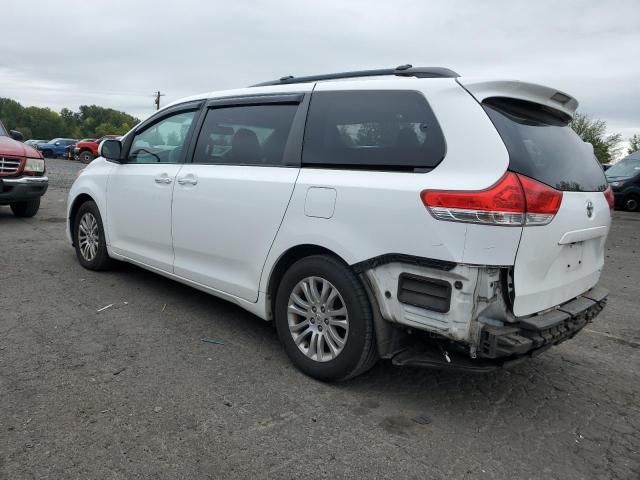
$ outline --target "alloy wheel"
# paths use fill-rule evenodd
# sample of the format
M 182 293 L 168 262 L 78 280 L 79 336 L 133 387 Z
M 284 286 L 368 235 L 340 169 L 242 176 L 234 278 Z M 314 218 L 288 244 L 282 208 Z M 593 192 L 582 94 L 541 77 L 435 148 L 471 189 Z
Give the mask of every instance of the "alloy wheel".
M 289 330 L 295 343 L 301 352 L 310 359 L 319 362 L 327 362 L 333 360 L 341 353 L 345 346 L 349 331 L 349 318 L 347 308 L 342 296 L 336 287 L 324 278 L 314 276 L 305 278 L 296 284 L 290 295 L 287 312 Z
M 79 246 L 82 257 L 87 261 L 90 262 L 96 258 L 99 244 L 99 234 L 98 223 L 94 215 L 90 212 L 85 212 L 79 223 L 78 238 Z

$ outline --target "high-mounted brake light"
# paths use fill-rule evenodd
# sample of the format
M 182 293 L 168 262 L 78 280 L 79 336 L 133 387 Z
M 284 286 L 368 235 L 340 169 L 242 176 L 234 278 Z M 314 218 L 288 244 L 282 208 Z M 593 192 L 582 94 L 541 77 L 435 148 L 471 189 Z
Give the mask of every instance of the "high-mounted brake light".
M 485 224 L 501 226 L 546 225 L 553 219 L 560 206 L 563 193 L 533 179 L 508 171 L 497 183 L 487 189 L 479 191 L 454 191 L 426 190 L 421 193 L 421 197 L 424 204 L 435 218 L 441 220 Z
M 612 189 L 609 185 L 606 190 L 603 192 L 608 204 L 610 209 L 612 210 L 614 209 L 615 199 L 614 194 Z

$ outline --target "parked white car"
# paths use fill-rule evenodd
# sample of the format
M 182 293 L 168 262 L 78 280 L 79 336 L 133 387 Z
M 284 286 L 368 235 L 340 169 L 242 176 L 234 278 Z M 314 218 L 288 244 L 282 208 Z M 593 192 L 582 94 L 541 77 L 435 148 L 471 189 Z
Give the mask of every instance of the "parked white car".
M 364 372 L 380 358 L 392 359 L 395 364 L 486 370 L 514 363 L 570 338 L 598 314 L 606 302 L 607 292 L 596 286 L 602 270 L 613 196 L 592 150 L 567 125 L 578 104 L 574 98 L 553 88 L 515 81 L 466 79 L 445 68 L 401 68 L 283 79 L 248 88 L 198 95 L 169 105 L 128 133 L 121 141 L 107 140 L 100 145 L 100 156 L 83 171 L 70 190 L 68 202 L 68 233 L 83 267 L 101 271 L 114 259 L 130 262 L 235 303 L 266 320 L 274 320 L 280 338 L 292 362 L 305 373 L 324 380 L 343 380 Z

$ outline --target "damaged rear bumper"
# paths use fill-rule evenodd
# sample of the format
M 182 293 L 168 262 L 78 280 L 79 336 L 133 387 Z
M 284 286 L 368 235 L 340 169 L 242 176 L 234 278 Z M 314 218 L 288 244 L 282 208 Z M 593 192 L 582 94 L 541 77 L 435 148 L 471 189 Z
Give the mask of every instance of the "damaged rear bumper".
M 580 296 L 548 312 L 519 319 L 517 323 L 501 327 L 485 325 L 481 331 L 480 343 L 476 359 L 456 350 L 448 351 L 440 343 L 428 344 L 424 343 L 407 348 L 391 358 L 394 365 L 435 368 L 476 372 L 486 372 L 501 368 L 514 366 L 531 357 L 535 357 L 549 348 L 573 337 L 597 316 L 607 304 L 608 291 L 599 287 L 595 287 Z

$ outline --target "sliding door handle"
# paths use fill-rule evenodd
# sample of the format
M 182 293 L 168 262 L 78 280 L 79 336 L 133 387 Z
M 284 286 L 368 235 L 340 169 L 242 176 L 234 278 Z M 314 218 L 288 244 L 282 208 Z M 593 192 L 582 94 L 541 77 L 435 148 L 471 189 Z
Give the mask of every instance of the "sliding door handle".
M 198 181 L 196 177 L 190 176 L 186 176 L 184 177 L 178 178 L 177 182 L 181 185 L 197 185 Z

